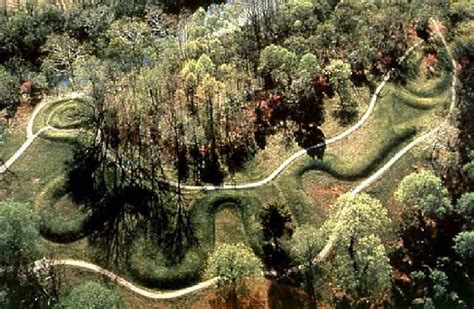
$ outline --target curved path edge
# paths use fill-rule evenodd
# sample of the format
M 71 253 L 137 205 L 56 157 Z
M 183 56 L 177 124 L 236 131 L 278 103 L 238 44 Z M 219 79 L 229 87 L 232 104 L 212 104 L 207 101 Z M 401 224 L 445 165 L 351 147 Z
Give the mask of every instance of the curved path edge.
M 214 278 L 186 288 L 174 291 L 164 292 L 148 290 L 138 286 L 123 278 L 101 267 L 91 263 L 79 260 L 71 259 L 45 259 L 34 262 L 36 269 L 51 266 L 69 266 L 100 274 L 108 278 L 117 284 L 137 294 L 150 299 L 161 300 L 166 300 L 173 299 L 185 296 L 208 288 L 213 287 L 217 284 L 218 278 Z

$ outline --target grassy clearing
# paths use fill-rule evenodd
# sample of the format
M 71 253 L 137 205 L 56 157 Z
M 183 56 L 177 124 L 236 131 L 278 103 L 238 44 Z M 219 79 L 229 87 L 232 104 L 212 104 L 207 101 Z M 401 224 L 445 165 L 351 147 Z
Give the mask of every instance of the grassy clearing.
M 319 212 L 321 218 L 316 218 L 319 227 L 326 219 L 329 214 L 329 206 L 333 205 L 339 196 L 349 191 L 353 184 L 353 182 L 340 180 L 323 171 L 313 170 L 301 175 L 301 183 L 302 189 L 311 197 L 311 203 Z
M 21 146 L 25 142 L 26 138 L 26 134 L 24 128 L 9 128 L 4 136 L 4 143 L 0 145 L 0 159 L 5 161 L 9 159 Z
M 404 156 L 379 180 L 366 190 L 367 193 L 381 200 L 384 205 L 386 205 L 390 212 L 392 220 L 397 224 L 400 213 L 400 204 L 394 199 L 394 194 L 403 178 L 408 175 L 421 169 L 430 169 L 431 167 L 424 153 L 424 144 L 417 146 Z
M 233 207 L 233 203 L 228 205 L 223 205 L 221 210 L 216 213 L 214 225 L 215 225 L 215 246 L 218 246 L 222 244 L 229 244 L 246 243 L 246 237 L 242 221 L 237 211 Z
M 64 171 L 65 162 L 69 160 L 72 156 L 72 152 L 73 146 L 70 144 L 54 141 L 39 138 L 32 144 L 11 168 L 11 173 L 8 174 L 5 181 L 0 183 L 0 189 L 4 189 L 6 197 L 18 201 L 29 202 L 33 202 L 37 194 L 41 192 L 45 185 L 58 176 L 63 175 Z
M 46 257 L 59 258 L 76 259 L 89 261 L 93 262 L 96 252 L 94 247 L 90 246 L 88 240 L 85 238 L 71 243 L 63 244 L 51 241 L 44 238 L 41 238 L 40 244 Z
M 355 180 L 359 178 L 368 176 L 397 149 L 404 143 L 412 138 L 416 133 L 432 126 L 437 120 L 436 113 L 442 113 L 444 104 L 448 99 L 447 90 L 431 104 L 437 104 L 429 109 L 434 109 L 434 113 L 420 106 L 426 99 L 415 98 L 410 94 L 405 92 L 399 87 L 390 84 L 382 93 L 379 104 L 375 108 L 374 114 L 364 126 L 347 139 L 329 147 L 323 160 L 308 160 L 297 174 L 302 175 L 309 170 L 323 170 L 337 178 L 347 180 Z M 404 96 L 405 100 L 400 100 L 400 96 Z M 411 103 L 407 103 L 408 99 Z
M 417 97 L 410 93 L 402 91 L 400 92 L 394 92 L 394 96 L 396 100 L 401 102 L 406 105 L 418 109 L 425 110 L 429 110 L 434 108 L 446 102 L 445 98 L 441 97 L 432 98 L 426 97 Z
M 324 222 L 326 215 L 325 209 L 335 201 L 339 195 L 350 190 L 353 181 L 369 176 L 404 145 L 413 139 L 414 135 L 430 127 L 439 120 L 437 115 L 444 115 L 444 109 L 449 99 L 449 78 L 443 77 L 430 83 L 435 86 L 431 107 L 427 110 L 424 106 L 428 100 L 424 97 L 420 98 L 413 95 L 403 88 L 395 85 L 387 85 L 381 96 L 373 114 L 367 123 L 346 140 L 342 141 L 338 144 L 329 146 L 323 160 L 306 158 L 294 164 L 278 178 L 276 182 L 264 189 L 259 189 L 255 194 L 266 200 L 284 200 L 290 208 L 298 223 L 308 223 L 318 226 Z M 389 176 L 383 176 L 389 179 L 385 186 L 390 188 L 390 180 L 398 183 L 398 179 L 393 179 Z M 386 202 L 388 193 L 375 195 Z M 407 100 L 398 99 L 402 94 Z M 423 89 L 428 93 L 428 87 Z
M 393 153 L 402 145 L 413 137 L 416 132 L 415 128 L 403 128 L 402 130 L 390 132 L 394 135 L 385 136 L 381 140 L 367 143 L 364 153 L 360 154 L 355 154 L 349 158 L 340 156 L 331 152 L 326 155 L 323 160 L 316 160 L 306 159 L 305 163 L 297 173 L 296 176 L 302 177 L 307 172 L 313 170 L 319 170 L 324 171 L 336 178 L 342 180 L 353 181 L 368 176 L 389 157 Z M 369 148 L 369 145 L 375 146 Z
M 82 131 L 70 129 L 72 130 L 59 130 L 52 129 L 44 131 L 39 135 L 44 139 L 46 139 L 52 141 L 61 142 L 66 144 L 70 144 L 72 146 L 76 145 L 78 137 L 80 136 L 81 132 Z
M 433 111 L 438 112 L 447 106 L 449 89 L 451 78 L 450 74 L 443 74 L 440 78 L 432 79 L 427 79 L 423 76 L 409 82 L 405 87 L 388 84 L 382 92 L 373 115 L 369 119 L 368 123 L 346 140 L 341 142 L 339 148 L 334 151 L 330 149 L 327 153 L 334 161 L 330 166 L 341 166 L 341 168 L 326 168 L 331 172 L 347 178 L 357 172 L 354 166 L 363 164 L 357 161 L 353 164 L 345 164 L 338 154 L 342 154 L 345 158 L 349 153 L 359 152 L 363 149 L 367 149 L 367 153 L 356 156 L 366 162 L 367 158 L 385 155 L 428 125 L 433 121 Z M 259 180 L 267 176 L 287 157 L 301 148 L 294 143 L 285 144 L 281 135 L 269 137 L 267 149 L 257 152 L 256 157 L 247 163 L 245 169 L 235 174 L 226 181 L 236 183 L 254 181 Z M 325 122 L 322 127 L 327 137 L 335 136 L 347 129 L 339 125 L 331 115 L 337 100 L 333 99 L 325 99 Z M 372 94 L 367 87 L 357 89 L 356 98 L 360 103 L 358 114 L 362 115 L 366 110 Z M 383 152 L 376 150 L 377 143 L 382 143 Z M 360 140 L 367 143 L 353 143 Z M 374 143 L 374 147 L 365 147 Z
M 84 113 L 84 104 L 77 100 L 66 102 L 58 107 L 52 111 L 48 118 L 48 124 L 55 128 L 60 129 L 76 129 L 81 128 L 82 124 L 86 119 Z
M 212 251 L 216 242 L 216 229 L 214 224 L 209 224 L 216 221 L 216 215 L 220 210 L 232 207 L 240 217 L 248 244 L 258 253 L 261 251 L 262 237 L 259 219 L 261 204 L 259 199 L 241 192 L 229 193 L 215 192 L 209 194 L 203 198 L 196 201 L 192 207 L 191 216 L 200 245 L 206 251 Z
M 355 180 L 368 176 L 417 133 L 430 126 L 443 111 L 443 104 L 448 98 L 449 78 L 428 81 L 426 86 L 415 88 L 416 84 L 409 83 L 405 88 L 388 84 L 380 98 L 374 113 L 366 124 L 346 140 L 329 147 L 323 160 L 304 159 L 296 162 L 273 182 L 261 188 L 249 191 L 200 193 L 189 195 L 194 202 L 191 206 L 193 224 L 200 247 L 191 249 L 180 265 L 168 265 L 158 247 L 139 237 L 132 245 L 132 255 L 128 264 L 118 271 L 125 276 L 149 286 L 167 288 L 184 286 L 196 281 L 202 276 L 208 254 L 219 243 L 233 243 L 245 240 L 257 254 L 261 254 L 262 236 L 259 216 L 262 205 L 273 202 L 284 203 L 288 205 L 297 224 L 309 223 L 319 227 L 327 217 L 326 209 L 341 194 L 348 191 Z M 36 141 L 12 169 L 16 174 L 4 190 L 7 197 L 22 201 L 35 201 L 41 210 L 48 209 L 51 220 L 45 216 L 44 221 L 64 221 L 63 232 L 73 230 L 79 226 L 79 214 L 72 211 L 74 205 L 63 195 L 52 196 L 47 185 L 59 180 L 64 171 L 64 161 L 71 157 L 73 136 L 66 132 L 52 130 Z M 238 182 L 263 178 L 287 156 L 299 148 L 295 145 L 285 146 L 276 138 L 271 140 L 268 151 L 258 153 L 256 159 L 248 164 L 248 170 L 236 176 L 234 180 Z M 393 193 L 403 176 L 414 170 L 414 165 L 422 165 L 423 161 L 417 153 L 411 153 L 404 157 L 378 182 L 367 191 L 382 200 L 390 209 L 397 210 L 392 198 Z M 96 247 L 88 245 L 87 238 L 64 246 L 42 239 L 44 250 L 49 255 L 94 261 Z M 43 111 L 35 125 L 39 128 L 48 122 L 58 127 L 70 128 L 78 125 L 73 116 L 74 108 L 66 106 L 78 104 L 70 101 L 61 103 L 53 114 Z M 161 302 L 149 302 L 126 291 L 120 291 L 129 299 L 136 300 L 138 304 L 156 305 Z M 332 128 L 327 125 L 327 131 L 337 133 L 343 129 L 333 124 Z M 18 140 L 24 141 L 24 131 L 17 130 Z M 190 305 L 196 300 L 192 299 L 183 302 Z M 50 112 L 56 108 L 48 105 Z M 167 306 L 174 302 L 163 302 Z M 177 306 L 184 304 L 178 300 Z
M 440 96 L 435 98 L 433 105 L 428 110 L 421 105 L 425 103 L 426 98 L 418 98 L 409 93 L 401 87 L 390 84 L 383 90 L 373 114 L 363 126 L 351 136 L 338 144 L 329 146 L 323 160 L 307 158 L 297 161 L 273 182 L 269 185 L 253 190 L 248 193 L 266 203 L 275 202 L 288 204 L 296 223 L 301 224 L 309 223 L 319 227 L 324 221 L 327 214 L 325 210 L 336 200 L 339 195 L 350 190 L 354 182 L 370 175 L 418 133 L 431 126 L 437 119 L 436 113 L 442 114 L 444 105 L 448 98 L 449 83 L 444 78 L 432 83 L 436 85 L 443 85 L 447 87 L 443 89 Z M 412 101 L 399 100 L 401 94 Z
M 6 160 L 18 150 L 26 139 L 26 126 L 29 117 L 32 111 L 32 106 L 25 104 L 20 105 L 14 119 L 11 120 L 10 125 L 6 129 L 4 133 L 4 139 L 3 144 L 0 144 L 0 159 Z
M 423 83 L 419 79 L 409 82 L 403 90 L 394 92 L 395 99 L 401 101 L 405 104 L 412 107 L 425 110 L 432 109 L 437 106 L 447 107 L 449 100 L 447 91 L 450 87 L 452 78 L 451 74 L 444 74 L 443 76 L 437 79 L 430 79 Z
M 415 97 L 428 98 L 435 98 L 442 95 L 450 87 L 452 75 L 448 73 L 444 73 L 440 78 L 436 78 L 428 79 L 421 73 L 416 79 L 409 81 L 405 87 L 406 91 L 410 93 Z

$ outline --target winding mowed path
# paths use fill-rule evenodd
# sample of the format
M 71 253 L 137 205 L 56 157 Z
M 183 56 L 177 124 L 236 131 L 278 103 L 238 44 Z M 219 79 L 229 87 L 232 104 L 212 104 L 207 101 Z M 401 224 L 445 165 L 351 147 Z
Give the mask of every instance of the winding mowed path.
M 35 262 L 35 266 L 45 265 L 50 266 L 67 266 L 74 267 L 97 273 L 107 277 L 127 289 L 149 299 L 175 299 L 208 288 L 215 286 L 219 278 L 214 278 L 181 290 L 166 292 L 153 291 L 137 286 L 123 278 L 97 265 L 83 261 L 71 259 L 44 259 Z M 457 71 L 456 64 L 448 45 L 436 21 L 433 21 L 437 33 L 441 39 L 451 59 L 453 67 L 451 90 L 451 101 L 448 115 L 437 127 L 418 137 L 393 156 L 390 160 L 370 177 L 366 179 L 351 191 L 352 194 L 358 194 L 385 174 L 394 164 L 414 147 L 426 139 L 436 134 L 448 120 L 455 106 L 456 96 L 456 75 Z M 250 189 L 260 187 L 272 181 L 284 170 L 299 158 L 305 155 L 308 150 L 324 146 L 322 143 L 299 151 L 287 159 L 267 177 L 259 181 L 255 182 L 233 185 L 212 186 L 208 185 L 202 186 L 181 186 L 182 190 L 197 191 L 237 190 Z M 34 122 L 41 109 L 47 105 L 58 100 L 43 101 L 34 111 L 28 123 L 27 130 L 27 139 L 17 152 L 0 167 L 0 174 L 5 172 L 24 152 L 41 133 L 52 128 L 48 125 L 33 133 Z M 386 75 L 375 91 L 365 114 L 356 124 L 341 134 L 326 141 L 326 145 L 333 144 L 347 137 L 362 126 L 373 112 L 379 93 L 390 79 L 393 69 L 386 74 Z M 322 251 L 317 256 L 316 261 L 325 260 L 329 255 L 335 242 L 338 238 L 338 234 L 332 234 Z M 419 41 L 407 50 L 403 56 L 399 59 L 399 63 L 403 62 L 412 51 L 424 41 Z M 60 98 L 60 100 L 77 98 L 83 96 L 83 93 L 71 93 L 70 95 Z M 169 181 L 170 186 L 177 184 Z

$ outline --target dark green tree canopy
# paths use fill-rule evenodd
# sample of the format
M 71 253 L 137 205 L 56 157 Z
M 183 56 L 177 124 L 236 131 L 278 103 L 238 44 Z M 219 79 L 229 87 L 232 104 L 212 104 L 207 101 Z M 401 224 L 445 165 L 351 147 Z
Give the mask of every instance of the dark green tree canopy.
M 454 248 L 456 252 L 457 253 L 461 256 L 465 258 L 469 258 L 471 261 L 474 257 L 474 231 L 464 231 L 457 235 L 454 240 L 455 240 L 455 244 Z
M 293 230 L 292 225 L 292 221 L 291 214 L 285 206 L 277 204 L 272 203 L 265 206 L 262 211 L 260 215 L 263 229 L 264 236 L 266 240 L 273 240 L 275 243 L 279 237 L 280 238 L 286 234 L 291 235 Z

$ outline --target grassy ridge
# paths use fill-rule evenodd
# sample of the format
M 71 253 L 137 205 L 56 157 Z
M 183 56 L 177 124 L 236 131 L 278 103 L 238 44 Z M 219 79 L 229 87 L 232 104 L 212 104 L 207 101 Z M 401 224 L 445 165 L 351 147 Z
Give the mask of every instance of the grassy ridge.
M 64 177 L 60 176 L 50 182 L 37 196 L 35 200 L 35 209 L 39 214 L 41 219 L 40 224 L 40 231 L 43 236 L 56 242 L 68 242 L 80 239 L 83 235 L 83 228 L 88 216 L 86 211 L 82 209 L 71 201 L 64 188 Z

